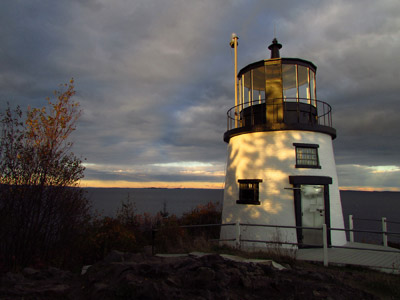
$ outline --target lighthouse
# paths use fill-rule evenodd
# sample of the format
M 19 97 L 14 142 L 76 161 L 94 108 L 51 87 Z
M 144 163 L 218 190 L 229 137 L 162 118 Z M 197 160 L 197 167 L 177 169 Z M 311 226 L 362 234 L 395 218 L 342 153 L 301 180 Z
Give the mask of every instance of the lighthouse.
M 227 130 L 224 134 L 224 140 L 227 144 L 227 161 L 222 216 L 222 224 L 234 224 L 238 226 L 222 226 L 220 239 L 233 246 L 238 242 L 239 233 L 241 249 L 259 250 L 277 243 L 283 247 L 317 247 L 323 245 L 323 223 L 329 228 L 344 228 L 343 216 L 332 142 L 337 136 L 332 121 L 332 110 L 329 104 L 317 98 L 316 75 L 317 68 L 312 62 L 297 58 L 280 58 L 280 51 L 282 46 L 275 37 L 270 46 L 270 58 L 255 62 L 244 67 L 238 73 L 236 68 L 238 37 L 233 33 L 230 45 L 235 51 L 235 105 L 227 111 Z M 346 242 L 345 231 L 328 231 L 327 239 L 329 245 L 344 245 Z M 236 237 L 236 242 L 231 240 Z

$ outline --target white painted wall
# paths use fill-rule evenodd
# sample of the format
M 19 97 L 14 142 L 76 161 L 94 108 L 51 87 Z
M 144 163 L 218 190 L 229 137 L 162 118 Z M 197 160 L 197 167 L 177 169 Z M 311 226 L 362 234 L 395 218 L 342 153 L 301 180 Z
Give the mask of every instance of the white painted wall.
M 344 224 L 331 136 L 323 133 L 291 130 L 285 131 L 256 132 L 239 135 L 231 138 L 228 147 L 227 169 L 226 174 L 222 219 L 223 223 L 239 222 L 245 223 L 295 226 L 294 190 L 284 189 L 293 187 L 289 182 L 289 176 L 303 175 L 314 176 L 330 176 L 333 182 L 329 187 L 330 197 L 331 227 L 338 228 L 344 228 Z M 241 226 L 241 239 L 270 240 L 277 240 L 297 243 L 296 229 L 279 229 L 263 227 L 245 227 Z M 321 169 L 295 168 L 296 160 L 295 148 L 292 143 L 307 143 L 319 145 L 318 151 Z M 239 196 L 239 179 L 260 179 L 264 180 L 259 185 L 259 199 L 262 205 L 251 205 L 235 204 Z M 341 231 L 332 232 L 331 240 L 333 245 L 342 245 L 346 243 L 345 233 Z M 235 238 L 235 226 L 222 226 L 221 231 L 221 239 Z M 242 243 L 242 247 L 249 249 L 261 246 L 265 244 L 251 243 Z

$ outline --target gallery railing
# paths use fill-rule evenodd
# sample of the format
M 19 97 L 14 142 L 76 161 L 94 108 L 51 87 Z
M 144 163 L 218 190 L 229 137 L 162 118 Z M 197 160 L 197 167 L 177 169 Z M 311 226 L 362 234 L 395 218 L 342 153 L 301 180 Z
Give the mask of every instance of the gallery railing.
M 237 105 L 229 109 L 227 113 L 227 130 L 250 126 L 276 123 L 295 124 L 305 124 L 313 126 L 318 125 L 332 127 L 332 111 L 331 107 L 328 103 L 318 100 L 302 98 L 285 98 L 283 99 L 269 99 L 266 101 L 262 99 L 255 100 Z

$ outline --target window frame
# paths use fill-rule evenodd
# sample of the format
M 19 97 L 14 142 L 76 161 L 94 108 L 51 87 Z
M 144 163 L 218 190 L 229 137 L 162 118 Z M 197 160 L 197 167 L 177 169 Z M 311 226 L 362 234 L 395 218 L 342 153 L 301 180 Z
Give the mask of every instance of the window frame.
M 293 146 L 295 146 L 296 161 L 295 168 L 304 168 L 321 169 L 318 150 L 319 146 L 318 144 L 295 143 L 294 143 L 293 142 Z M 316 160 L 316 164 L 314 165 L 306 164 L 302 164 L 298 162 L 300 161 L 298 149 L 311 149 L 315 150 Z
M 262 179 L 240 179 L 238 180 L 239 186 L 239 200 L 236 201 L 237 204 L 254 205 L 259 205 L 261 204 L 259 200 L 259 185 L 262 181 Z M 249 186 L 252 185 L 251 187 Z

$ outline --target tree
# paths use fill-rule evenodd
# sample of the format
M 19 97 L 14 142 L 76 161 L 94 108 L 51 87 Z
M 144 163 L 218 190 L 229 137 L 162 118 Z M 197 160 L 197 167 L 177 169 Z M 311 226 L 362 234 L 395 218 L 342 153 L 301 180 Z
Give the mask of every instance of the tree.
M 55 92 L 55 99 L 54 103 L 47 97 L 48 107 L 28 109 L 25 119 L 19 106 L 14 111 L 9 107 L 1 114 L 0 171 L 0 265 L 5 269 L 25 266 L 37 261 L 59 260 L 69 252 L 67 246 L 72 243 L 83 223 L 87 220 L 90 206 L 84 195 L 82 190 L 78 188 L 78 182 L 83 176 L 84 169 L 81 159 L 75 156 L 71 151 L 72 144 L 68 139 L 70 135 L 76 128 L 76 122 L 80 116 L 79 104 L 71 99 L 75 94 L 73 78 L 69 83 L 62 86 L 60 90 Z

